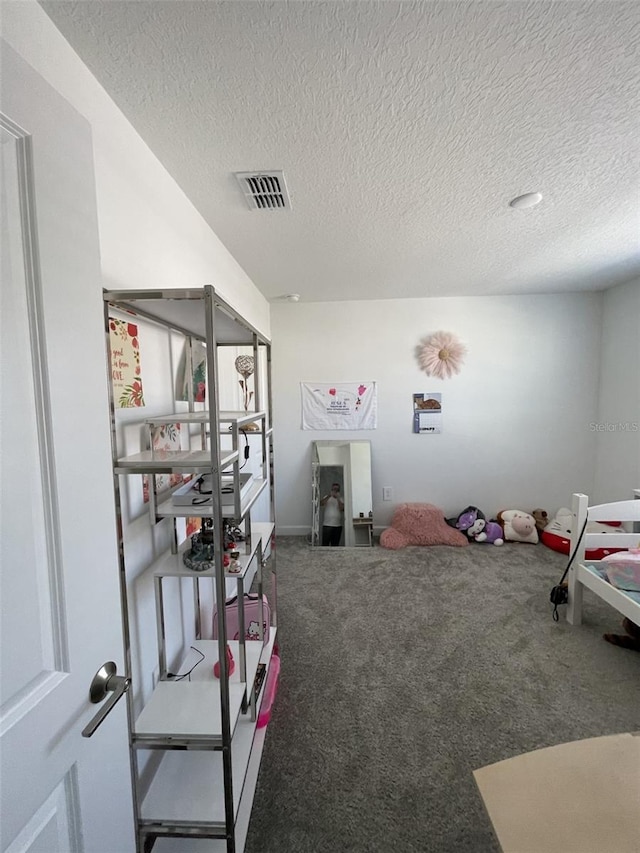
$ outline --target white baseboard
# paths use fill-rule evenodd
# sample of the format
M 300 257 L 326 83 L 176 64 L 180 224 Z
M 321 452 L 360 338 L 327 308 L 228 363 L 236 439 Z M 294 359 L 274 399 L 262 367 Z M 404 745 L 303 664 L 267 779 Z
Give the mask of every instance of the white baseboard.
M 276 535 L 293 536 L 311 536 L 311 529 L 307 526 L 281 526 L 276 523 Z
M 281 526 L 277 523 L 276 528 L 276 535 L 291 536 L 299 536 L 310 537 L 311 531 L 309 527 L 299 525 L 297 526 Z M 373 526 L 373 535 L 378 538 L 382 532 L 386 529 L 386 526 Z

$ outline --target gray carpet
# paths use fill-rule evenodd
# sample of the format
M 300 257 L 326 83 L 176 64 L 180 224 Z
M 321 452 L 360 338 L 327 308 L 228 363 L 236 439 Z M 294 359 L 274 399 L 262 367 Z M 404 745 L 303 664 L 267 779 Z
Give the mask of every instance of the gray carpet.
M 585 592 L 585 620 L 580 628 L 567 625 L 562 611 L 559 623 L 552 622 L 549 592 L 561 574 L 567 559 L 542 545 L 524 545 L 409 548 L 395 553 L 379 548 L 310 550 L 302 538 L 280 537 L 277 544 L 279 639 L 282 665 L 278 695 L 268 732 L 245 853 L 492 853 L 499 850 L 471 773 L 476 768 L 538 748 L 577 739 L 640 729 L 640 654 L 614 647 L 601 639 L 602 632 L 620 627 L 618 613 Z

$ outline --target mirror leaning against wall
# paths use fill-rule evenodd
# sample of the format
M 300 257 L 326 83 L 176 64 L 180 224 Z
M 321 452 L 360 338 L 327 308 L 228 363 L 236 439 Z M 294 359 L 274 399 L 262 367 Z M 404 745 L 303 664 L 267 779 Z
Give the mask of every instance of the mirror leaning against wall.
M 373 545 L 373 513 L 371 463 L 371 446 L 369 441 L 329 440 L 312 442 L 312 520 L 311 547 L 369 547 Z

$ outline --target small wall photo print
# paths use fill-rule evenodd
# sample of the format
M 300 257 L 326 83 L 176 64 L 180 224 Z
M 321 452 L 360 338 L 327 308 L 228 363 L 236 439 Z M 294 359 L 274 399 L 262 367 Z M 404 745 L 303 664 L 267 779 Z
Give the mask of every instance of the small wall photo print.
M 432 393 L 413 393 L 413 432 L 417 434 L 442 434 L 442 394 L 437 392 Z

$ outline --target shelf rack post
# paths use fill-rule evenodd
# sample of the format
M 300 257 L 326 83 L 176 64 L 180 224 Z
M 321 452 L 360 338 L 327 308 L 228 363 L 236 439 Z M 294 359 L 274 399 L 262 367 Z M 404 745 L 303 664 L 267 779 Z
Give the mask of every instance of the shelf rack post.
M 116 520 L 118 563 L 119 582 L 124 660 L 124 678 L 132 679 L 131 635 L 129 624 L 129 611 L 124 542 L 123 519 L 121 509 L 120 475 L 116 472 L 118 457 L 114 394 L 111 373 L 111 359 L 110 324 L 109 320 L 110 304 L 105 291 L 103 295 L 103 304 L 105 343 L 105 360 L 107 375 L 108 408 L 110 419 L 110 436 L 112 456 L 112 478 L 114 493 L 114 505 Z M 128 736 L 130 760 L 130 771 L 132 783 L 132 802 L 136 828 L 135 838 L 136 842 L 136 853 L 143 853 L 144 836 L 140 829 L 140 802 L 138 794 L 138 762 L 136 752 L 133 747 L 134 691 L 128 690 L 125 697 L 128 723 Z
M 215 293 L 211 284 L 204 287 L 205 315 L 205 323 L 207 335 L 207 371 L 208 375 L 207 392 L 210 420 L 210 438 L 214 540 L 218 545 L 215 551 L 215 592 L 218 615 L 218 649 L 220 673 L 220 690 L 222 733 L 223 747 L 222 751 L 224 786 L 225 818 L 227 834 L 227 853 L 235 853 L 233 779 L 231 745 L 230 707 L 228 677 L 229 677 L 226 651 L 227 635 L 225 606 L 226 594 L 223 555 L 224 534 L 221 516 L 222 500 L 218 462 L 221 456 L 218 389 L 219 385 L 215 321 Z

